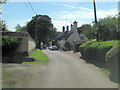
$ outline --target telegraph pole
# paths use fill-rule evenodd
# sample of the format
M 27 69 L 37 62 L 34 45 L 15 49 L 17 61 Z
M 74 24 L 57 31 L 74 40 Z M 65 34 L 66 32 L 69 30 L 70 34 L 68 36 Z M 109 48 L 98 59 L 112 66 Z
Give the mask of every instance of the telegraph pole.
M 37 27 L 38 21 L 37 23 L 38 18 L 37 17 L 37 13 L 36 16 L 36 23 L 35 34 L 36 46 L 37 44 Z
M 97 18 L 96 9 L 95 0 L 93 0 L 94 7 L 94 11 L 95 23 L 97 26 Z M 96 35 L 97 38 L 97 42 L 99 40 L 98 37 L 98 33 L 100 32 L 97 32 L 97 37 Z

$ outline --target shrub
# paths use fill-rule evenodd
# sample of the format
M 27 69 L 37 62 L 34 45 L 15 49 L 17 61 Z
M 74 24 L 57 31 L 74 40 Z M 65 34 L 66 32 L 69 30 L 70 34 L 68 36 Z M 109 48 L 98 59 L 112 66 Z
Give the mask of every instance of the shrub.
M 120 64 L 120 62 L 118 61 L 120 57 L 120 44 L 116 46 L 109 50 L 106 54 L 106 62 L 108 67 L 111 72 L 110 79 L 113 81 L 118 82 L 118 77 L 120 74 L 119 72 L 118 74 L 118 67 Z M 120 80 L 119 79 L 119 81 L 120 81 Z
M 84 51 L 85 47 L 89 46 L 92 42 L 95 42 L 95 40 L 91 40 L 93 41 L 89 41 L 79 46 L 79 50 L 84 57 Z
M 11 38 L 7 36 L 3 36 L 5 37 L 2 37 L 2 54 L 5 55 L 5 54 L 10 52 L 11 50 L 13 52 L 19 45 L 20 44 L 22 39 L 20 38 Z
M 113 40 L 115 41 L 104 41 L 106 42 L 101 41 L 97 42 L 98 41 L 90 41 L 86 43 L 84 43 L 84 44 L 80 46 L 80 51 L 83 57 L 89 62 L 90 62 L 94 63 L 98 65 L 99 63 L 99 66 L 105 66 L 105 56 L 107 52 L 108 51 L 114 46 L 118 44 L 119 41 Z

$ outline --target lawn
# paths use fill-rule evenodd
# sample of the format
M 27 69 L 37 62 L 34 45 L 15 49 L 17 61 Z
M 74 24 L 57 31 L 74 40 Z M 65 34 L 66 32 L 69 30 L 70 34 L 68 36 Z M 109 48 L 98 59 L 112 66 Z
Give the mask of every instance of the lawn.
M 35 61 L 33 62 L 22 62 L 25 64 L 47 64 L 48 62 L 48 58 L 40 49 L 36 49 L 30 56 L 30 57 L 35 59 Z

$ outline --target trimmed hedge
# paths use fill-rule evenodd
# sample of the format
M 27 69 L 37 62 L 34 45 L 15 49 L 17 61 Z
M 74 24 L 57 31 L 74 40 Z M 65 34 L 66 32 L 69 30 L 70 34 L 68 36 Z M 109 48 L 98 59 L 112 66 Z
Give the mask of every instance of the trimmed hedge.
M 108 51 L 113 47 L 118 44 L 119 41 L 115 40 L 109 41 L 100 41 L 98 42 L 94 40 L 90 41 L 88 41 L 88 42 L 81 45 L 80 46 L 79 48 L 83 58 L 84 58 L 89 62 L 93 62 L 98 63 L 101 67 L 101 65 L 105 66 L 105 58 L 107 51 Z
M 120 65 L 120 61 L 118 61 L 120 57 L 120 44 L 116 46 L 109 50 L 106 54 L 106 60 L 107 66 L 111 72 L 110 79 L 113 81 L 118 82 L 118 76 L 120 76 L 120 71 L 118 74 L 118 66 Z M 120 78 L 119 81 L 120 83 Z

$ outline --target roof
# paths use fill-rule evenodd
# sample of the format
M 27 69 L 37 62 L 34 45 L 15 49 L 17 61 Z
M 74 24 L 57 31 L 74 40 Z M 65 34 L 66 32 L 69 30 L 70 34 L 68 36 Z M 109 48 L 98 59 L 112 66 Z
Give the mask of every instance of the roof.
M 62 32 L 56 37 L 56 41 L 61 40 L 66 40 L 70 37 L 73 32 L 72 30 L 68 31 Z M 86 28 L 78 27 L 77 30 L 78 30 L 78 34 L 79 34 Z
M 5 31 L 7 32 L 2 32 L 2 36 L 31 36 L 26 32 L 13 32 Z
M 70 37 L 73 32 L 72 29 L 71 31 L 67 31 L 63 38 L 62 39 L 66 40 Z

